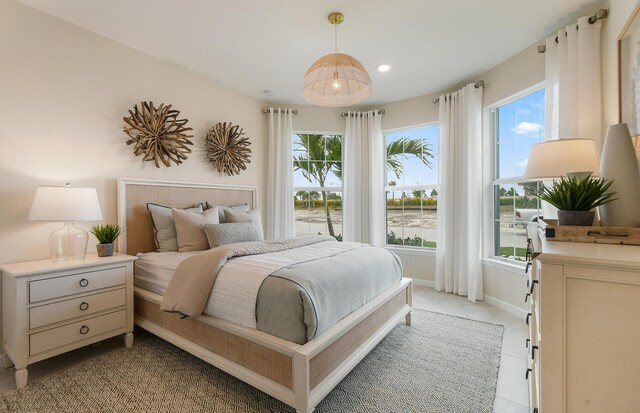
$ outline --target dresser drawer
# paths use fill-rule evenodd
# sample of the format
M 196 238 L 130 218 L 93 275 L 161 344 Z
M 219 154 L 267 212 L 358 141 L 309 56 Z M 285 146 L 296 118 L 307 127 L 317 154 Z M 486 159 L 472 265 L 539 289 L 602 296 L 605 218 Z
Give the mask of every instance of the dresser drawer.
M 41 327 L 45 325 L 95 313 L 101 311 L 121 306 L 125 306 L 126 302 L 126 292 L 125 287 L 117 290 L 94 294 L 60 302 L 30 308 L 29 313 L 29 325 L 31 329 Z
M 89 272 L 85 272 L 41 280 L 29 282 L 29 302 L 32 303 L 65 296 L 99 289 L 113 286 L 125 284 L 126 278 L 126 267 L 118 267 Z
M 122 310 L 116 312 L 107 314 L 67 325 L 38 333 L 29 336 L 30 350 L 29 354 L 32 356 L 47 351 L 114 330 L 126 328 L 126 310 Z

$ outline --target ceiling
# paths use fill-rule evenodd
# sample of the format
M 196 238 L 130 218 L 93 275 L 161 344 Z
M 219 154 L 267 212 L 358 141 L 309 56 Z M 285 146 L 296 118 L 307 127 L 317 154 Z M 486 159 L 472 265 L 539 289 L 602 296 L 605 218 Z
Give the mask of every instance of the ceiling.
M 163 60 L 172 61 L 240 92 L 260 99 L 292 104 L 304 104 L 300 91 L 303 74 L 314 61 L 333 50 L 334 29 L 326 20 L 331 11 L 344 12 L 345 22 L 338 28 L 338 50 L 352 55 L 362 62 L 373 79 L 373 94 L 364 104 L 379 104 L 442 91 L 474 78 L 551 33 L 562 25 L 591 10 L 600 1 L 586 0 L 358 0 L 108 0 L 19 0 L 25 4 Z M 380 74 L 375 67 L 383 62 L 392 66 L 390 71 Z M 273 90 L 274 96 L 265 97 L 263 90 Z

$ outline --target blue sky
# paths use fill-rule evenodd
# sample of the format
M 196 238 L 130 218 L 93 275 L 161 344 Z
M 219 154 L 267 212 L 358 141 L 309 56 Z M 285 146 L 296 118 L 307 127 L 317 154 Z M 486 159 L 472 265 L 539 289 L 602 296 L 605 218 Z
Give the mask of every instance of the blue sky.
M 496 178 L 509 178 L 523 175 L 532 145 L 544 140 L 545 108 L 545 90 L 540 90 L 508 104 L 502 106 L 497 109 L 498 121 L 499 126 L 496 144 L 499 152 L 499 163 Z

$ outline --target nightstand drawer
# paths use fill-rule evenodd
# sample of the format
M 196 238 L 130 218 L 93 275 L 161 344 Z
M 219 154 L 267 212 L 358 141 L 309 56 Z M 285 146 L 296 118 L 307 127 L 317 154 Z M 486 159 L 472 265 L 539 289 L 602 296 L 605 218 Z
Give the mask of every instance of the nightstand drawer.
M 60 347 L 104 333 L 114 330 L 126 328 L 126 310 L 123 310 L 107 314 L 67 325 L 38 333 L 30 335 L 29 339 L 31 356 Z
M 65 296 L 99 289 L 124 284 L 126 280 L 126 270 L 125 266 L 89 272 L 85 272 L 41 280 L 29 282 L 29 302 L 32 303 Z
M 126 292 L 125 287 L 117 290 L 94 294 L 60 302 L 34 307 L 29 310 L 30 316 L 30 328 L 32 329 L 77 317 L 83 316 L 116 307 L 125 306 L 126 302 Z

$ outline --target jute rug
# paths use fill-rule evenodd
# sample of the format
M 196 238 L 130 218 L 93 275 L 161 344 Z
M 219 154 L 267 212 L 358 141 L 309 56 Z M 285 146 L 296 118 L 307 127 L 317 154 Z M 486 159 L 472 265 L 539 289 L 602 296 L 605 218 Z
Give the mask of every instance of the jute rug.
M 503 326 L 414 309 L 413 326 L 398 325 L 318 406 L 315 412 L 376 412 L 491 413 L 498 375 Z M 284 404 L 160 339 L 151 339 L 135 346 L 130 350 L 118 350 L 31 383 L 25 388 L 0 395 L 0 411 L 9 412 L 294 412 L 292 408 Z

